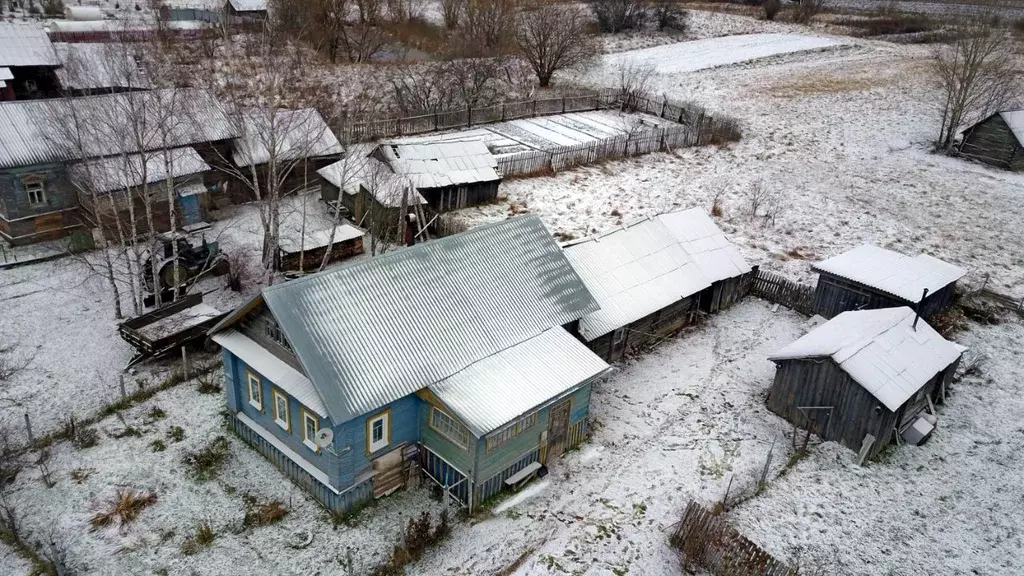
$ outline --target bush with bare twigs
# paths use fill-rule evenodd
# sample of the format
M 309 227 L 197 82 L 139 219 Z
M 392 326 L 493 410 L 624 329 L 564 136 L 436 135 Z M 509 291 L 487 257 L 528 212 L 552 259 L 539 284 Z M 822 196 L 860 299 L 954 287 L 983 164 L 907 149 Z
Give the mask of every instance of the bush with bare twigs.
M 154 492 L 146 491 L 139 491 L 129 488 L 118 488 L 114 497 L 106 501 L 103 505 L 104 509 L 94 514 L 90 520 L 91 530 L 97 530 L 111 526 L 118 525 L 123 533 L 136 520 L 142 511 L 156 503 L 158 497 Z
M 781 9 L 781 5 L 780 0 L 765 0 L 762 5 L 762 9 L 766 20 L 773 21 Z
M 647 8 L 643 0 L 596 0 L 590 4 L 598 23 L 600 31 L 606 33 L 618 33 L 630 30 L 638 30 L 644 27 L 647 20 Z
M 653 78 L 656 70 L 652 64 L 647 62 L 623 61 L 618 64 L 619 80 L 619 92 L 622 98 L 622 110 L 627 111 L 637 111 L 640 106 L 641 100 L 648 97 L 653 82 Z
M 555 72 L 580 67 L 591 61 L 593 55 L 597 52 L 593 37 L 588 30 L 588 20 L 584 9 L 578 6 L 565 4 L 542 4 L 536 8 L 522 12 L 519 16 L 514 35 L 520 54 L 530 65 L 537 77 L 540 87 L 548 87 Z
M 799 0 L 793 12 L 793 21 L 802 24 L 809 24 L 814 17 L 821 12 L 825 5 L 825 0 Z
M 185 453 L 183 460 L 191 476 L 199 482 L 210 481 L 218 475 L 230 456 L 230 442 L 223 436 L 218 436 L 205 446 L 196 451 Z

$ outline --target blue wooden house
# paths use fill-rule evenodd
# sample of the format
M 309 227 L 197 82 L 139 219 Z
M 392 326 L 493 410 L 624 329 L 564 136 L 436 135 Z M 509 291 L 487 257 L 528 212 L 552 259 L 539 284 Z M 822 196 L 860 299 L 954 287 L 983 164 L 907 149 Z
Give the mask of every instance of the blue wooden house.
M 211 330 L 212 339 L 224 349 L 227 401 L 232 427 L 247 441 L 334 512 L 427 478 L 470 510 L 505 487 L 521 482 L 586 437 L 591 385 L 609 366 L 563 328 L 597 308 L 594 300 L 538 217 L 526 215 L 265 289 Z M 314 439 L 325 427 L 333 431 L 333 440 L 321 447 Z

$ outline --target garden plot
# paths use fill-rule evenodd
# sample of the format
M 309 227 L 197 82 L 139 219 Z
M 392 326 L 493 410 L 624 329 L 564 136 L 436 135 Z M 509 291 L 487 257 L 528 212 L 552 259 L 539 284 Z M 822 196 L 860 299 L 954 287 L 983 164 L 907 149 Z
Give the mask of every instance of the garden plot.
M 658 74 L 676 74 L 714 68 L 786 54 L 832 48 L 849 44 L 844 39 L 792 34 L 776 34 L 765 33 L 729 36 L 690 41 L 607 55 L 602 60 L 602 66 L 614 68 L 631 64 L 648 64 L 654 67 Z
M 395 139 L 393 142 L 400 144 L 482 140 L 497 158 L 513 154 L 535 150 L 551 150 L 563 147 L 596 142 L 662 126 L 675 125 L 671 121 L 645 114 L 634 114 L 608 110 L 591 111 L 520 119 L 481 126 L 467 130 Z

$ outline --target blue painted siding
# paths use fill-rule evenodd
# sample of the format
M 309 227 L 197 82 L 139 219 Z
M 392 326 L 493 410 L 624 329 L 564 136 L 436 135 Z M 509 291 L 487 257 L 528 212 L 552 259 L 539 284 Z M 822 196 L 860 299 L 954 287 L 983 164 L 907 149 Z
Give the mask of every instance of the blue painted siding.
M 475 468 L 475 454 L 477 438 L 469 435 L 468 447 L 462 447 L 436 431 L 430 426 L 430 416 L 432 405 L 428 402 L 421 402 L 420 415 L 420 440 L 422 444 L 455 467 L 472 476 Z
M 592 383 L 587 383 L 572 394 L 572 401 L 570 419 L 570 425 L 576 424 L 587 419 L 589 415 L 589 411 Z
M 393 450 L 403 443 L 419 443 L 420 415 L 421 401 L 416 395 L 409 395 L 373 412 L 345 423 L 335 428 L 335 437 L 339 452 L 343 451 L 341 462 L 341 475 L 340 480 L 343 485 L 351 484 L 360 475 L 370 470 L 373 460 Z M 368 453 L 367 430 L 367 423 L 384 412 L 389 412 L 390 440 L 388 445 L 371 454 Z

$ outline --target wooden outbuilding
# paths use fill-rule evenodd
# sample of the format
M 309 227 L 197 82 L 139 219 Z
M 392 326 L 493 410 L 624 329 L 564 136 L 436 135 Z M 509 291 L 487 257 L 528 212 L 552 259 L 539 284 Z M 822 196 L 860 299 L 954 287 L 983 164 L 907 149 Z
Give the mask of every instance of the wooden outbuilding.
M 961 156 L 979 161 L 994 166 L 1014 171 L 1024 171 L 1024 110 L 1012 110 L 995 113 L 963 131 L 959 151 Z
M 811 269 L 820 275 L 815 289 L 813 308 L 815 313 L 829 319 L 844 311 L 908 306 L 916 308 L 924 318 L 928 319 L 949 307 L 954 299 L 957 281 L 967 274 L 966 270 L 925 254 L 912 257 L 871 245 L 864 245 L 813 265 Z
M 0 22 L 0 101 L 18 100 L 55 97 L 60 94 L 60 86 L 57 80 L 56 71 L 61 64 L 46 31 L 40 23 Z
M 370 155 L 374 147 L 354 145 L 347 150 L 344 158 L 317 171 L 320 181 L 321 198 L 330 206 L 339 203 L 356 225 L 373 231 L 375 235 L 387 241 L 398 241 L 399 224 L 405 216 L 400 212 L 404 200 L 408 212 L 418 213 L 428 206 L 426 200 L 407 180 L 393 173 L 387 165 Z
M 314 271 L 318 270 L 326 254 L 328 263 L 342 261 L 364 253 L 363 239 L 365 231 L 353 225 L 343 222 L 336 227 L 320 230 L 297 237 L 283 236 L 279 243 L 279 269 L 286 271 Z
M 566 244 L 564 248 L 566 255 L 600 305 L 600 309 L 581 318 L 576 327 L 577 334 L 599 357 L 613 363 L 630 350 L 656 343 L 690 323 L 699 312 L 713 312 L 729 306 L 749 291 L 751 268 L 708 216 L 698 208 L 646 218 L 601 235 Z
M 942 401 L 965 348 L 946 340 L 908 307 L 844 312 L 769 357 L 778 367 L 767 400 L 767 408 L 797 426 L 806 429 L 825 440 L 836 441 L 860 453 L 863 458 L 873 458 L 896 437 L 913 444 L 921 443 L 931 432 L 937 421 L 934 406 Z
M 422 196 L 433 210 L 441 212 L 478 205 L 491 201 L 497 197 L 501 177 L 497 170 L 497 161 L 483 141 L 451 141 L 410 144 L 382 144 L 372 151 L 371 156 L 387 165 L 393 173 L 409 181 Z

